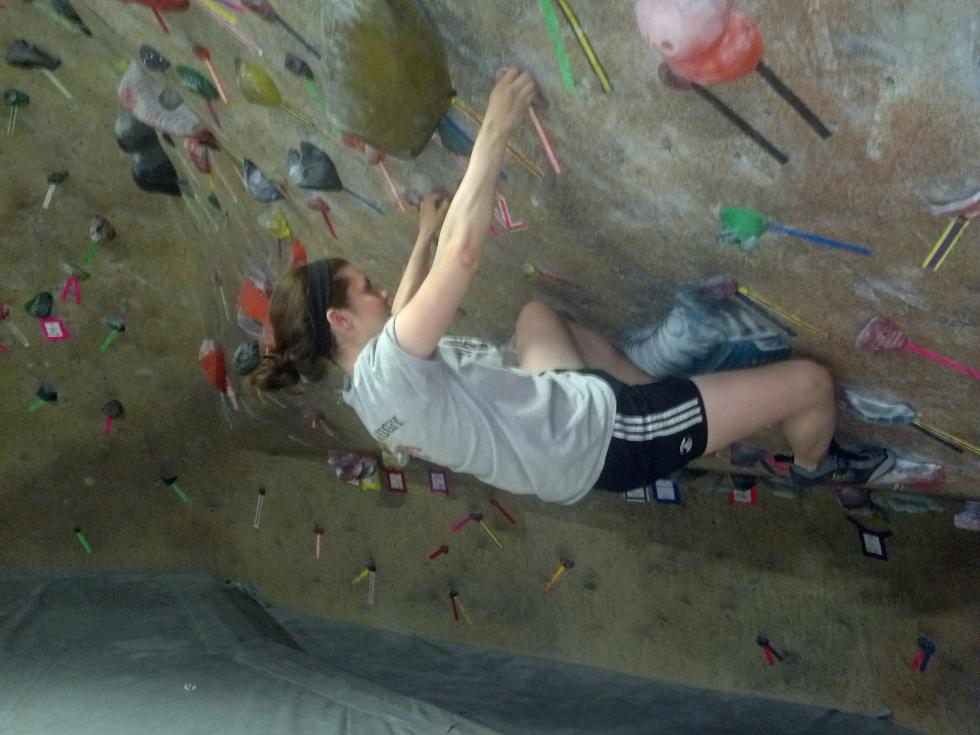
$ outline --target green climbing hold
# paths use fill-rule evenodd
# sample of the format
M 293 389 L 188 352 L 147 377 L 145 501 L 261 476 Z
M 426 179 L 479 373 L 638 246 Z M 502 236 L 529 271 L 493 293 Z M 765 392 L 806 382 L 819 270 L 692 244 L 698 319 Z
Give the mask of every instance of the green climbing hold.
M 752 243 L 756 239 L 766 232 L 769 227 L 769 222 L 762 214 L 753 210 L 742 208 L 723 208 L 720 214 L 722 225 L 722 231 L 721 238 L 728 242 Z
M 176 70 L 181 80 L 183 86 L 188 89 L 207 100 L 215 100 L 219 99 L 219 94 L 217 89 L 208 79 L 198 72 L 186 66 L 181 65 L 177 65 Z
M 28 301 L 24 306 L 26 312 L 32 316 L 40 319 L 49 317 L 53 309 L 53 297 L 50 292 L 42 291 L 37 294 Z

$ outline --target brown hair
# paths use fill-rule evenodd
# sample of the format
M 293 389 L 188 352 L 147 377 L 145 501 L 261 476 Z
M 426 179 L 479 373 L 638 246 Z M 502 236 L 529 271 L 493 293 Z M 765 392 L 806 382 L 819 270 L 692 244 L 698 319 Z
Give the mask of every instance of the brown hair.
M 270 320 L 275 340 L 275 348 L 264 358 L 262 364 L 251 374 L 251 382 L 262 391 L 273 391 L 292 386 L 299 382 L 301 375 L 310 380 L 321 380 L 325 374 L 325 367 L 320 356 L 316 356 L 309 296 L 309 274 L 307 266 L 303 265 L 289 270 L 276 284 L 270 303 Z M 329 308 L 344 308 L 348 306 L 348 281 L 337 273 L 349 263 L 340 257 L 327 260 L 331 275 Z M 330 354 L 337 348 L 331 335 Z

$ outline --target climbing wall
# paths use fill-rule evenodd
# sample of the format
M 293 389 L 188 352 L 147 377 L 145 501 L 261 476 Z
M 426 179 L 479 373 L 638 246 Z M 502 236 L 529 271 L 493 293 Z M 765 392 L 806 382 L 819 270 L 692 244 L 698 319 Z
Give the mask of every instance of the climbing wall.
M 2 494 L 5 564 L 202 569 L 253 580 L 272 598 L 319 614 L 723 687 L 868 711 L 886 703 L 912 724 L 937 732 L 967 731 L 978 650 L 968 621 L 976 619 L 977 512 L 963 503 L 979 498 L 977 225 L 980 32 L 974 3 L 870 3 L 845 9 L 815 0 L 794 4 L 744 1 L 718 21 L 719 1 L 672 20 L 625 3 L 321 2 L 75 2 L 9 2 L 0 9 L 5 115 L 0 132 L 0 300 L 8 307 L 0 327 L 5 444 Z M 373 442 L 337 398 L 338 377 L 285 394 L 258 394 L 242 378 L 260 348 L 267 288 L 297 259 L 345 256 L 393 292 L 415 236 L 417 198 L 433 187 L 457 185 L 497 68 L 509 63 L 531 70 L 539 84 L 541 136 L 530 123 L 514 135 L 486 257 L 452 331 L 507 343 L 522 303 L 540 298 L 615 337 L 662 320 L 679 288 L 727 273 L 725 294 L 793 349 L 829 365 L 841 387 L 841 430 L 851 438 L 889 445 L 905 459 L 906 474 L 881 487 L 796 493 L 759 462 L 784 448 L 773 431 L 659 488 L 560 509 L 500 494 L 416 461 L 388 473 Z M 910 662 L 932 644 L 939 648 L 928 668 Z

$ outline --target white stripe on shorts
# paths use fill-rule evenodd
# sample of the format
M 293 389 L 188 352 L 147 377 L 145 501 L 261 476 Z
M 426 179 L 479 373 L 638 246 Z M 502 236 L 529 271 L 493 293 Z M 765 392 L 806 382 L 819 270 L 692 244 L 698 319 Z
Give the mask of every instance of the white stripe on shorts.
M 696 409 L 694 416 L 680 423 L 675 423 L 665 428 L 641 428 L 635 427 L 625 430 L 619 426 L 617 418 L 617 424 L 614 426 L 613 437 L 627 441 L 647 441 L 655 438 L 672 435 L 680 432 L 685 429 L 703 422 L 703 418 Z
M 615 418 L 616 425 L 625 430 L 660 428 L 682 421 L 697 413 L 700 409 L 697 399 L 692 399 L 666 412 L 644 415 L 627 415 L 617 414 Z
M 667 411 L 643 416 L 637 415 L 617 415 L 616 420 L 624 424 L 645 425 L 658 421 L 666 421 L 680 413 L 688 412 L 690 409 L 698 406 L 698 400 L 694 398 Z

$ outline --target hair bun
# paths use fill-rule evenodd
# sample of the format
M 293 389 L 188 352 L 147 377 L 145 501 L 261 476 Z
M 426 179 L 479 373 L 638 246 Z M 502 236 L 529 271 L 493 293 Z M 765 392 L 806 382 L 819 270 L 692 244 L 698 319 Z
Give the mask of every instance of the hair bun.
M 251 378 L 252 384 L 264 391 L 276 391 L 297 384 L 300 379 L 300 374 L 293 360 L 287 354 L 274 352 L 264 356 L 261 363 L 252 374 Z

